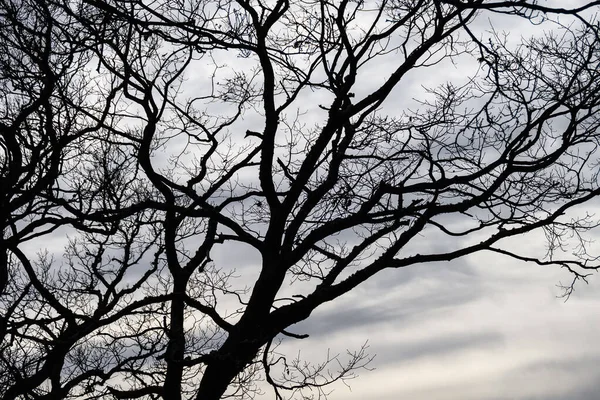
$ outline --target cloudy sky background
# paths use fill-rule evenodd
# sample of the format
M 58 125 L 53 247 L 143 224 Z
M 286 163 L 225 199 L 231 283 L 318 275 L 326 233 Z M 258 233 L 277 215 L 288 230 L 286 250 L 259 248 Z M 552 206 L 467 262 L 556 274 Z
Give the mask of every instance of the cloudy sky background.
M 344 346 L 356 349 L 368 338 L 371 352 L 377 355 L 372 363 L 374 371 L 361 373 L 360 377 L 350 383 L 352 391 L 339 387 L 330 398 L 337 400 L 369 398 L 378 399 L 539 399 L 597 399 L 600 391 L 600 343 L 600 298 L 598 280 L 593 278 L 589 286 L 580 285 L 567 303 L 556 297 L 563 293 L 554 285 L 568 282 L 571 277 L 564 271 L 519 263 L 509 259 L 488 254 L 481 254 L 450 263 L 441 263 L 416 266 L 402 270 L 385 272 L 347 297 L 324 307 L 302 325 L 302 333 L 310 333 L 312 337 L 301 344 L 316 360 L 327 348 L 343 353 Z M 532 243 L 525 240 L 521 244 L 524 248 Z
M 374 399 L 379 400 L 542 400 L 596 400 L 600 397 L 600 275 L 591 277 L 588 286 L 580 282 L 568 302 L 558 297 L 563 293 L 556 285 L 570 283 L 572 277 L 566 270 L 523 263 L 491 253 L 482 253 L 447 263 L 435 263 L 385 271 L 347 295 L 318 309 L 310 318 L 289 330 L 311 336 L 303 340 L 285 339 L 279 350 L 293 357 L 299 353 L 304 360 L 318 362 L 325 358 L 328 350 L 333 354 L 357 350 L 367 341 L 374 359 L 370 365 L 372 371 L 358 371 L 360 377 L 348 382 L 352 390 L 340 383 L 331 386 L 330 400 Z M 472 64 L 455 66 L 447 62 L 433 69 L 416 72 L 396 90 L 385 106 L 390 113 L 413 107 L 423 85 L 432 87 L 444 81 L 461 81 L 478 67 Z M 243 248 L 217 246 L 212 256 L 217 266 L 234 266 L 240 278 L 251 284 L 251 278 L 258 273 L 259 257 Z M 536 234 L 503 242 L 507 249 L 540 255 L 545 253 L 544 235 Z M 535 28 L 527 22 L 513 19 L 495 18 L 493 23 L 497 30 L 509 30 L 514 39 L 532 34 Z M 444 242 L 432 232 L 426 232 L 412 250 L 416 252 L 438 252 L 456 244 Z M 391 55 L 366 71 L 372 84 L 385 78 L 385 71 L 394 61 Z M 186 87 L 194 88 L 213 72 L 211 64 L 186 81 Z M 44 246 L 61 249 L 65 240 L 64 234 L 45 241 Z M 600 214 L 600 204 L 589 204 L 577 211 Z M 590 246 L 600 254 L 600 227 L 590 235 L 598 240 Z M 260 123 L 249 114 L 242 122 L 246 129 Z M 304 98 L 307 108 L 325 103 L 316 98 Z M 479 28 L 482 33 L 490 26 L 487 19 L 481 18 Z M 274 399 L 273 392 L 266 388 L 263 399 Z
M 286 339 L 280 349 L 292 357 L 300 353 L 304 360 L 323 361 L 327 352 L 344 354 L 346 349 L 357 350 L 368 340 L 370 353 L 376 356 L 370 365 L 374 371 L 360 371 L 358 378 L 348 382 L 351 389 L 342 384 L 332 385 L 331 400 L 377 399 L 446 400 L 456 399 L 501 400 L 567 399 L 574 400 L 592 400 L 600 398 L 600 289 L 600 276 L 591 276 L 589 284 L 579 283 L 567 303 L 559 297 L 563 292 L 557 285 L 570 283 L 573 277 L 566 270 L 523 263 L 491 253 L 481 253 L 451 262 L 412 266 L 401 270 L 385 271 L 350 294 L 320 308 L 307 320 L 291 329 L 294 333 L 307 333 L 311 337 L 302 341 Z M 440 82 L 461 80 L 477 66 L 445 63 L 431 70 L 419 72 L 397 89 L 387 105 L 389 109 L 401 110 L 413 106 L 412 99 L 422 92 L 421 85 L 432 86 Z M 218 265 L 240 265 L 239 274 L 248 278 L 257 270 L 255 255 L 220 248 L 213 257 Z M 503 242 L 504 247 L 526 254 L 543 255 L 546 249 L 543 235 L 539 233 Z M 492 22 L 497 31 L 509 31 L 514 42 L 535 33 L 537 28 L 527 22 L 496 17 Z M 426 231 L 414 250 L 420 252 L 436 252 L 452 245 Z M 386 62 L 394 62 L 388 58 L 371 71 L 374 80 L 385 77 Z M 594 213 L 600 206 L 589 204 L 576 211 Z M 483 36 L 491 21 L 482 18 L 479 28 Z M 597 252 L 600 241 L 596 240 L 589 249 Z M 589 237 L 600 239 L 600 228 Z M 263 398 L 274 398 L 268 388 Z

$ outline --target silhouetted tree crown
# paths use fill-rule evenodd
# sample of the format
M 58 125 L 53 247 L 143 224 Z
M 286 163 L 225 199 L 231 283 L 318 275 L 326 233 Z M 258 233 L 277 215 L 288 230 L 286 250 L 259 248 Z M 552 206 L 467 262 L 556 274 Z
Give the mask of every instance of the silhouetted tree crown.
M 324 398 L 330 382 L 348 379 L 371 360 L 364 347 L 345 358 L 329 355 L 312 365 L 279 351 L 278 342 L 307 337 L 290 327 L 308 318 L 316 308 L 349 292 L 383 270 L 453 260 L 483 251 L 524 261 L 567 268 L 574 278 L 564 294 L 599 265 L 586 247 L 585 232 L 598 224 L 595 218 L 570 211 L 599 195 L 598 156 L 600 113 L 600 26 L 595 18 L 599 1 L 473 0 L 206 0 L 0 0 L 0 399 L 248 399 L 270 386 L 275 398 Z M 508 239 L 535 231 L 545 232 L 549 251 L 545 254 L 519 253 L 506 244 Z M 494 30 L 493 21 L 511 21 L 538 33 L 531 38 Z M 441 241 L 435 247 L 421 245 L 433 235 Z M 243 260 L 249 254 L 260 261 L 249 267 Z

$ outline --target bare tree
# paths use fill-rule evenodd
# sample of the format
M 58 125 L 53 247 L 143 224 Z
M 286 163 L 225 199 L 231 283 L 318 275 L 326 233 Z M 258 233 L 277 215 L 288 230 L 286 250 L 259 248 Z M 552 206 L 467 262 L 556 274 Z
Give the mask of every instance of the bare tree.
M 572 9 L 558 8 L 533 0 L 251 1 L 127 0 L 1 0 L 0 5 L 0 187 L 0 221 L 3 230 L 0 251 L 0 399 L 128 398 L 199 399 L 250 398 L 260 392 L 260 380 L 272 386 L 276 398 L 322 398 L 327 384 L 348 378 L 371 361 L 364 347 L 344 358 L 328 355 L 321 364 L 309 364 L 276 351 L 281 338 L 303 339 L 306 335 L 287 330 L 323 304 L 341 297 L 382 270 L 457 259 L 483 250 L 539 264 L 566 267 L 575 278 L 566 290 L 599 266 L 585 245 L 584 233 L 599 223 L 590 216 L 574 217 L 569 211 L 599 195 L 598 158 L 600 91 L 600 29 L 594 15 L 600 2 L 587 1 Z M 392 103 L 407 82 L 418 81 L 433 67 L 449 62 L 471 68 L 474 74 L 414 94 L 419 107 L 402 109 Z M 476 29 L 477 23 L 499 15 L 549 27 L 543 35 L 515 42 L 497 31 Z M 235 265 L 221 265 L 210 256 L 218 248 L 255 252 L 261 257 L 252 281 L 240 285 Z M 511 252 L 502 241 L 537 230 L 546 232 L 550 252 L 536 256 Z M 409 248 L 433 231 L 446 236 L 449 246 L 442 252 L 414 253 Z M 45 242 L 59 235 L 67 238 L 61 251 Z M 574 240 L 578 247 L 573 257 L 561 250 Z

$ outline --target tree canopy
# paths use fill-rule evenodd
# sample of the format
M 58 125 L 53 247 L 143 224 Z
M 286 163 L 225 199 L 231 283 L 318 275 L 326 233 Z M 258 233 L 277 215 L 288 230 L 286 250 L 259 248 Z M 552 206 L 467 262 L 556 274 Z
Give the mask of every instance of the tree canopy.
M 599 266 L 584 237 L 597 223 L 593 215 L 571 212 L 599 195 L 600 26 L 595 16 L 600 1 L 558 2 L 527 0 L 153 0 L 0 0 L 0 371 L 0 399 L 190 399 L 253 398 L 268 383 L 277 398 L 322 398 L 328 383 L 350 376 L 371 360 L 363 347 L 343 360 L 332 357 L 313 365 L 277 352 L 277 341 L 303 339 L 291 326 L 310 317 L 315 308 L 341 297 L 383 270 L 451 260 L 485 251 L 539 264 L 567 268 L 574 278 L 565 293 Z M 504 240 L 538 230 L 546 234 L 549 252 L 540 255 L 520 254 L 503 245 Z M 215 250 L 255 254 L 260 261 L 248 273 L 252 280 L 235 278 L 240 265 L 217 262 Z M 494 19 L 526 21 L 539 32 L 530 38 L 494 30 Z M 420 254 L 410 249 L 433 231 L 448 239 L 444 249 Z M 465 72 L 435 81 L 430 74 L 449 70 Z

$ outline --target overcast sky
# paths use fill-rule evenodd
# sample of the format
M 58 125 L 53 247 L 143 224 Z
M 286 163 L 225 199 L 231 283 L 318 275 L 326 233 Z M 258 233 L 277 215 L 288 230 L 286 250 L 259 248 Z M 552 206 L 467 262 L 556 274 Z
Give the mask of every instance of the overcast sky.
M 370 365 L 373 370 L 359 371 L 359 377 L 348 382 L 351 389 L 340 383 L 332 386 L 331 400 L 373 399 L 378 400 L 542 400 L 598 400 L 600 396 L 600 303 L 600 276 L 591 276 L 588 286 L 580 282 L 567 302 L 558 297 L 562 292 L 556 285 L 570 283 L 572 276 L 565 270 L 526 264 L 490 253 L 481 253 L 451 262 L 412 266 L 403 269 L 385 271 L 347 295 L 318 309 L 309 319 L 291 328 L 292 332 L 311 335 L 307 340 L 284 340 L 281 350 L 293 357 L 299 353 L 306 361 L 320 362 L 329 351 L 343 355 L 347 350 L 358 350 L 366 341 L 374 358 Z M 439 81 L 465 78 L 465 69 L 448 64 L 439 66 L 435 74 L 416 75 L 395 91 L 388 103 L 388 108 L 400 110 L 408 107 L 421 85 L 433 85 Z M 217 265 L 235 265 L 241 277 L 251 283 L 252 274 L 257 274 L 259 262 L 256 254 L 217 246 L 212 257 Z M 503 244 L 514 250 L 544 253 L 543 235 L 531 235 Z M 417 250 L 425 252 L 447 249 L 448 244 L 425 232 Z M 529 34 L 531 27 L 528 23 L 503 22 L 499 20 L 493 23 L 499 29 L 510 29 L 515 38 Z M 46 242 L 47 247 L 58 248 L 64 241 L 64 236 L 55 235 L 57 243 Z M 274 399 L 273 392 L 266 388 L 263 399 Z M 248 126 L 254 123 L 250 114 L 243 122 Z M 192 88 L 195 84 L 193 75 L 186 84 Z M 594 212 L 596 206 L 588 205 L 584 211 Z M 387 65 L 383 62 L 376 65 L 384 71 Z M 385 75 L 373 69 L 373 77 Z M 600 240 L 600 229 L 592 234 Z
M 376 370 L 362 372 L 360 377 L 350 382 L 352 392 L 340 384 L 331 396 L 332 400 L 371 399 L 410 399 L 414 400 L 477 399 L 486 400 L 515 399 L 597 399 L 600 392 L 600 372 L 596 367 L 600 362 L 600 286 L 594 276 L 588 286 L 580 285 L 567 303 L 556 297 L 562 293 L 555 285 L 569 281 L 570 275 L 557 269 L 527 265 L 485 254 L 454 262 L 411 267 L 405 270 L 387 271 L 365 286 L 339 301 L 323 307 L 299 328 L 297 333 L 310 333 L 312 338 L 296 344 L 306 355 L 318 360 L 329 347 L 334 352 L 344 352 L 346 347 L 357 349 L 367 339 L 375 358 L 371 364 Z

